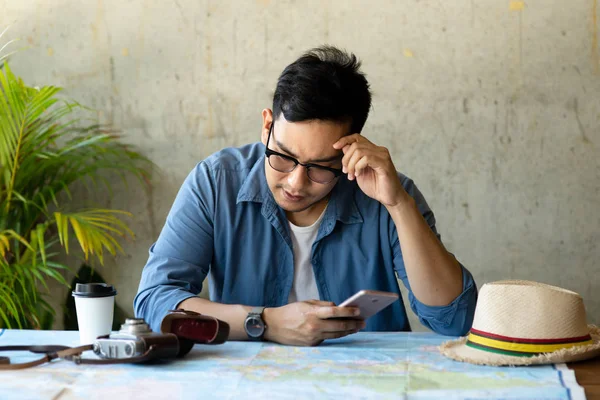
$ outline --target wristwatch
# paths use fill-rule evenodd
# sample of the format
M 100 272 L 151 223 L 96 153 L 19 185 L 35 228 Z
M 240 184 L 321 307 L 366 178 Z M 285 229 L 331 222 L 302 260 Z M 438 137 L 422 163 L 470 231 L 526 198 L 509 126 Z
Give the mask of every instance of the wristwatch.
M 254 307 L 250 312 L 245 320 L 244 327 L 246 332 L 248 336 L 251 340 L 262 340 L 264 336 L 267 326 L 262 318 L 262 314 L 265 307 Z

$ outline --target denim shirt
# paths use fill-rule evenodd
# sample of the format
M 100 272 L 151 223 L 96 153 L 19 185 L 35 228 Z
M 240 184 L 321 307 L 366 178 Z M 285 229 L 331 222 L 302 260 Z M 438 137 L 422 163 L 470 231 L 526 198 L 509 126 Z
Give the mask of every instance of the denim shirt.
M 148 261 L 144 268 L 134 306 L 136 316 L 145 319 L 154 331 L 159 331 L 162 318 L 184 300 L 200 293 L 204 279 L 208 276 L 210 299 L 218 303 L 273 307 L 286 305 L 294 276 L 293 247 L 286 214 L 275 202 L 265 177 L 265 146 L 260 142 L 237 148 L 223 149 L 199 163 L 187 177 L 177 195 L 158 239 L 150 248 Z M 333 189 L 312 250 L 311 260 L 320 299 L 339 304 L 359 290 L 366 289 L 400 293 L 397 276 L 408 290 L 409 303 L 423 325 L 438 333 L 446 335 L 464 335 L 471 327 L 477 296 L 477 289 L 471 274 L 462 266 L 463 292 L 447 306 L 429 306 L 422 303 L 411 293 L 395 224 L 385 207 L 362 192 L 355 181 L 349 181 L 344 174 Z M 398 301 L 367 320 L 366 331 L 409 331 L 410 326 L 401 296 Z M 415 200 L 419 210 L 436 235 L 435 218 L 422 195 L 410 179 L 399 173 L 402 186 Z

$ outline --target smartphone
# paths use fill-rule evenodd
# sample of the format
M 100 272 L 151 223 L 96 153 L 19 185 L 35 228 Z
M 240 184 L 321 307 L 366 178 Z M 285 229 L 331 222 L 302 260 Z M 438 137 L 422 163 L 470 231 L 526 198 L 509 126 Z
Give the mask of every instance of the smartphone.
M 395 293 L 370 290 L 361 290 L 340 304 L 339 307 L 345 307 L 350 306 L 360 308 L 360 315 L 357 317 L 361 319 L 366 319 L 374 315 L 385 308 L 390 305 L 398 299 L 399 295 Z

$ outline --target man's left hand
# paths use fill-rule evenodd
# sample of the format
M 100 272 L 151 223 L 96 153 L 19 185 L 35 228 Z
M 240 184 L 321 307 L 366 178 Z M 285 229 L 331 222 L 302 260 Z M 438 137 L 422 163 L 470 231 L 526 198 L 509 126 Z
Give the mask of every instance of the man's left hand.
M 388 149 L 374 144 L 360 134 L 352 134 L 341 138 L 332 146 L 336 149 L 341 149 L 344 154 L 342 161 L 343 172 L 347 174 L 349 180 L 356 180 L 360 188 L 365 194 L 381 203 L 387 207 L 394 207 L 399 205 L 407 199 L 408 195 L 402 186 L 398 177 Z

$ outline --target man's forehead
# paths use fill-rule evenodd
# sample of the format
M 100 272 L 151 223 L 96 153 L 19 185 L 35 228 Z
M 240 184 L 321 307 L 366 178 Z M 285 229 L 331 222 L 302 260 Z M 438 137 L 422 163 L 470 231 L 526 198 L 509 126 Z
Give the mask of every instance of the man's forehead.
M 344 128 L 338 124 L 328 123 L 316 125 L 313 123 L 287 123 L 283 124 L 278 124 L 273 130 L 273 138 L 279 148 L 289 155 L 305 162 L 324 162 L 335 161 L 343 156 L 342 152 L 333 148 L 333 144 L 343 136 L 344 132 Z

